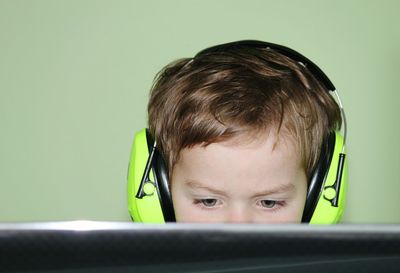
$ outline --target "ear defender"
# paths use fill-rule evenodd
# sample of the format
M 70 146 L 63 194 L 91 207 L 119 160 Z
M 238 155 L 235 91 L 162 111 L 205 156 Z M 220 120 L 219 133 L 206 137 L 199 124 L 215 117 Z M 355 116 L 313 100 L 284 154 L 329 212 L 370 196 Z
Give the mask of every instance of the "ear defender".
M 169 190 L 168 173 L 164 160 L 158 150 L 153 139 L 147 129 L 143 129 L 136 134 L 132 147 L 131 156 L 128 171 L 128 207 L 130 215 L 134 222 L 154 223 L 175 222 L 175 217 L 171 197 Z
M 320 156 L 316 167 L 309 180 L 306 202 L 303 213 L 302 222 L 313 224 L 334 224 L 339 222 L 344 211 L 347 188 L 347 162 L 345 161 L 344 146 L 344 137 L 338 132 L 332 132 L 321 148 Z
M 309 179 L 307 195 L 302 219 L 302 223 L 319 224 L 334 224 L 339 222 L 344 210 L 347 188 L 347 162 L 345 158 L 345 145 L 347 130 L 345 114 L 338 94 L 333 84 L 318 66 L 301 54 L 289 48 L 280 45 L 254 40 L 245 40 L 214 46 L 203 50 L 194 57 L 212 52 L 218 52 L 235 47 L 270 48 L 304 65 L 329 91 L 336 93 L 344 124 L 344 132 L 343 136 L 337 131 L 331 132 L 321 148 L 320 156 L 315 168 Z M 132 148 L 128 171 L 128 205 L 130 216 L 134 222 L 154 223 L 175 222 L 175 218 L 169 184 L 168 171 L 164 160 L 158 149 L 155 141 L 146 128 L 136 133 Z
M 165 163 L 154 144 L 153 140 L 147 129 L 143 129 L 136 133 L 132 149 L 128 172 L 128 205 L 130 216 L 134 222 L 155 223 L 174 222 L 175 218 L 169 187 L 168 175 Z M 313 224 L 336 224 L 340 219 L 344 210 L 347 187 L 347 164 L 345 161 L 345 154 L 342 153 L 343 147 L 343 136 L 338 132 L 332 132 L 321 150 L 321 154 L 316 168 L 310 178 L 305 207 L 303 214 L 302 222 Z

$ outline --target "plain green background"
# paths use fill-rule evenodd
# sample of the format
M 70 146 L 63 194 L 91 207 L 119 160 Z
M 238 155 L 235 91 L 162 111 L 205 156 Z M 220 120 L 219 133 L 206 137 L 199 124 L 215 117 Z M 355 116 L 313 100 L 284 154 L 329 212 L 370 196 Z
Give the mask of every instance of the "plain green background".
M 134 133 L 146 125 L 146 109 L 148 94 L 154 76 L 166 63 L 181 57 L 191 57 L 198 51 L 211 45 L 241 39 L 257 39 L 283 44 L 299 51 L 314 61 L 327 73 L 338 89 L 345 107 L 349 125 L 348 140 L 349 184 L 347 206 L 344 219 L 345 223 L 400 223 L 400 180 L 397 173 L 400 167 L 399 93 L 398 86 L 400 67 L 400 1 L 204 1 L 111 1 L 0 0 L 0 221 L 37 221 L 82 219 L 128 221 L 126 190 L 126 178 L 129 155 Z

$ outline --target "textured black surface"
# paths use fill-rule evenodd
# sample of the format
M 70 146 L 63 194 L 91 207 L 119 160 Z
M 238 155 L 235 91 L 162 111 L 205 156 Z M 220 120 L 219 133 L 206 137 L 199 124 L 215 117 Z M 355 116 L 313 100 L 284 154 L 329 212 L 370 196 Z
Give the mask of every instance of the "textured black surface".
M 175 272 L 315 272 L 323 270 L 327 272 L 400 272 L 400 226 L 394 226 L 359 228 L 338 226 L 329 228 L 305 226 L 257 226 L 253 229 L 249 226 L 209 226 L 205 228 L 181 225 L 148 226 L 137 224 L 124 224 L 116 228 L 100 228 L 84 230 L 73 228 L 64 228 L 61 223 L 59 228 L 35 228 L 12 226 L 0 226 L 0 272 Z

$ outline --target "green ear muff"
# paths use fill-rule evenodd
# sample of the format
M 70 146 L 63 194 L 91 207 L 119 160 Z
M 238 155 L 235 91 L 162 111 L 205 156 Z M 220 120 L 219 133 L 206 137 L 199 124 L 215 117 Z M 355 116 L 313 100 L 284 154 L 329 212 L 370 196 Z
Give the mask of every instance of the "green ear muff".
M 347 164 L 342 153 L 343 147 L 343 137 L 337 132 L 333 132 L 330 136 L 326 146 L 326 150 L 321 157 L 310 183 L 304 212 L 302 222 L 313 224 L 332 224 L 337 223 L 340 219 L 344 210 L 347 185 Z M 136 134 L 132 148 L 128 174 L 128 204 L 129 212 L 133 221 L 137 222 L 152 223 L 163 223 L 170 218 L 168 211 L 173 209 L 172 203 L 163 203 L 160 191 L 159 179 L 154 175 L 155 167 L 150 164 L 152 156 L 151 153 L 153 145 L 148 140 L 149 136 L 146 133 L 146 128 Z M 148 170 L 148 179 L 143 179 L 146 175 L 146 167 L 150 167 Z M 173 217 L 170 221 L 174 221 Z M 164 183 L 168 184 L 166 180 Z
M 128 172 L 128 206 L 131 217 L 133 221 L 138 222 L 152 223 L 175 222 L 175 218 L 171 196 L 169 189 L 168 173 L 166 165 L 163 158 L 159 152 L 150 133 L 145 128 L 136 134 L 134 142 L 132 146 L 131 157 Z
M 128 171 L 128 207 L 130 215 L 133 221 L 137 222 L 154 223 L 164 223 L 164 218 L 163 213 L 159 199 L 157 187 L 154 183 L 154 174 L 152 170 L 149 170 L 149 178 L 150 182 L 145 183 L 144 188 L 144 192 L 145 196 L 141 198 L 137 198 L 136 196 L 139 191 L 141 182 L 149 159 L 149 150 L 146 133 L 146 129 L 144 129 L 136 133 L 131 152 L 131 156 Z
M 343 137 L 337 132 L 335 132 L 335 143 L 333 152 L 327 173 L 322 186 L 319 190 L 319 194 L 316 198 L 317 202 L 310 221 L 310 224 L 334 224 L 339 222 L 342 216 L 344 210 L 347 188 L 347 181 L 348 173 L 347 162 L 345 159 L 345 154 L 342 153 L 343 149 Z

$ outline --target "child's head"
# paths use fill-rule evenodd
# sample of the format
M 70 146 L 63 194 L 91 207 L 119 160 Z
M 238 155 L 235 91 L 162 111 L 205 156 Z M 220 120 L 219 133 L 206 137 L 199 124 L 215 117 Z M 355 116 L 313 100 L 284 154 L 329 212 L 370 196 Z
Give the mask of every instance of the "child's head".
M 178 60 L 166 66 L 158 75 L 152 88 L 148 109 L 149 128 L 167 165 L 173 203 L 177 221 L 189 222 L 300 222 L 303 211 L 309 179 L 319 158 L 322 145 L 330 133 L 340 127 L 341 121 L 340 109 L 325 87 L 301 64 L 271 49 L 235 46 L 222 51 L 206 52 L 193 58 Z

